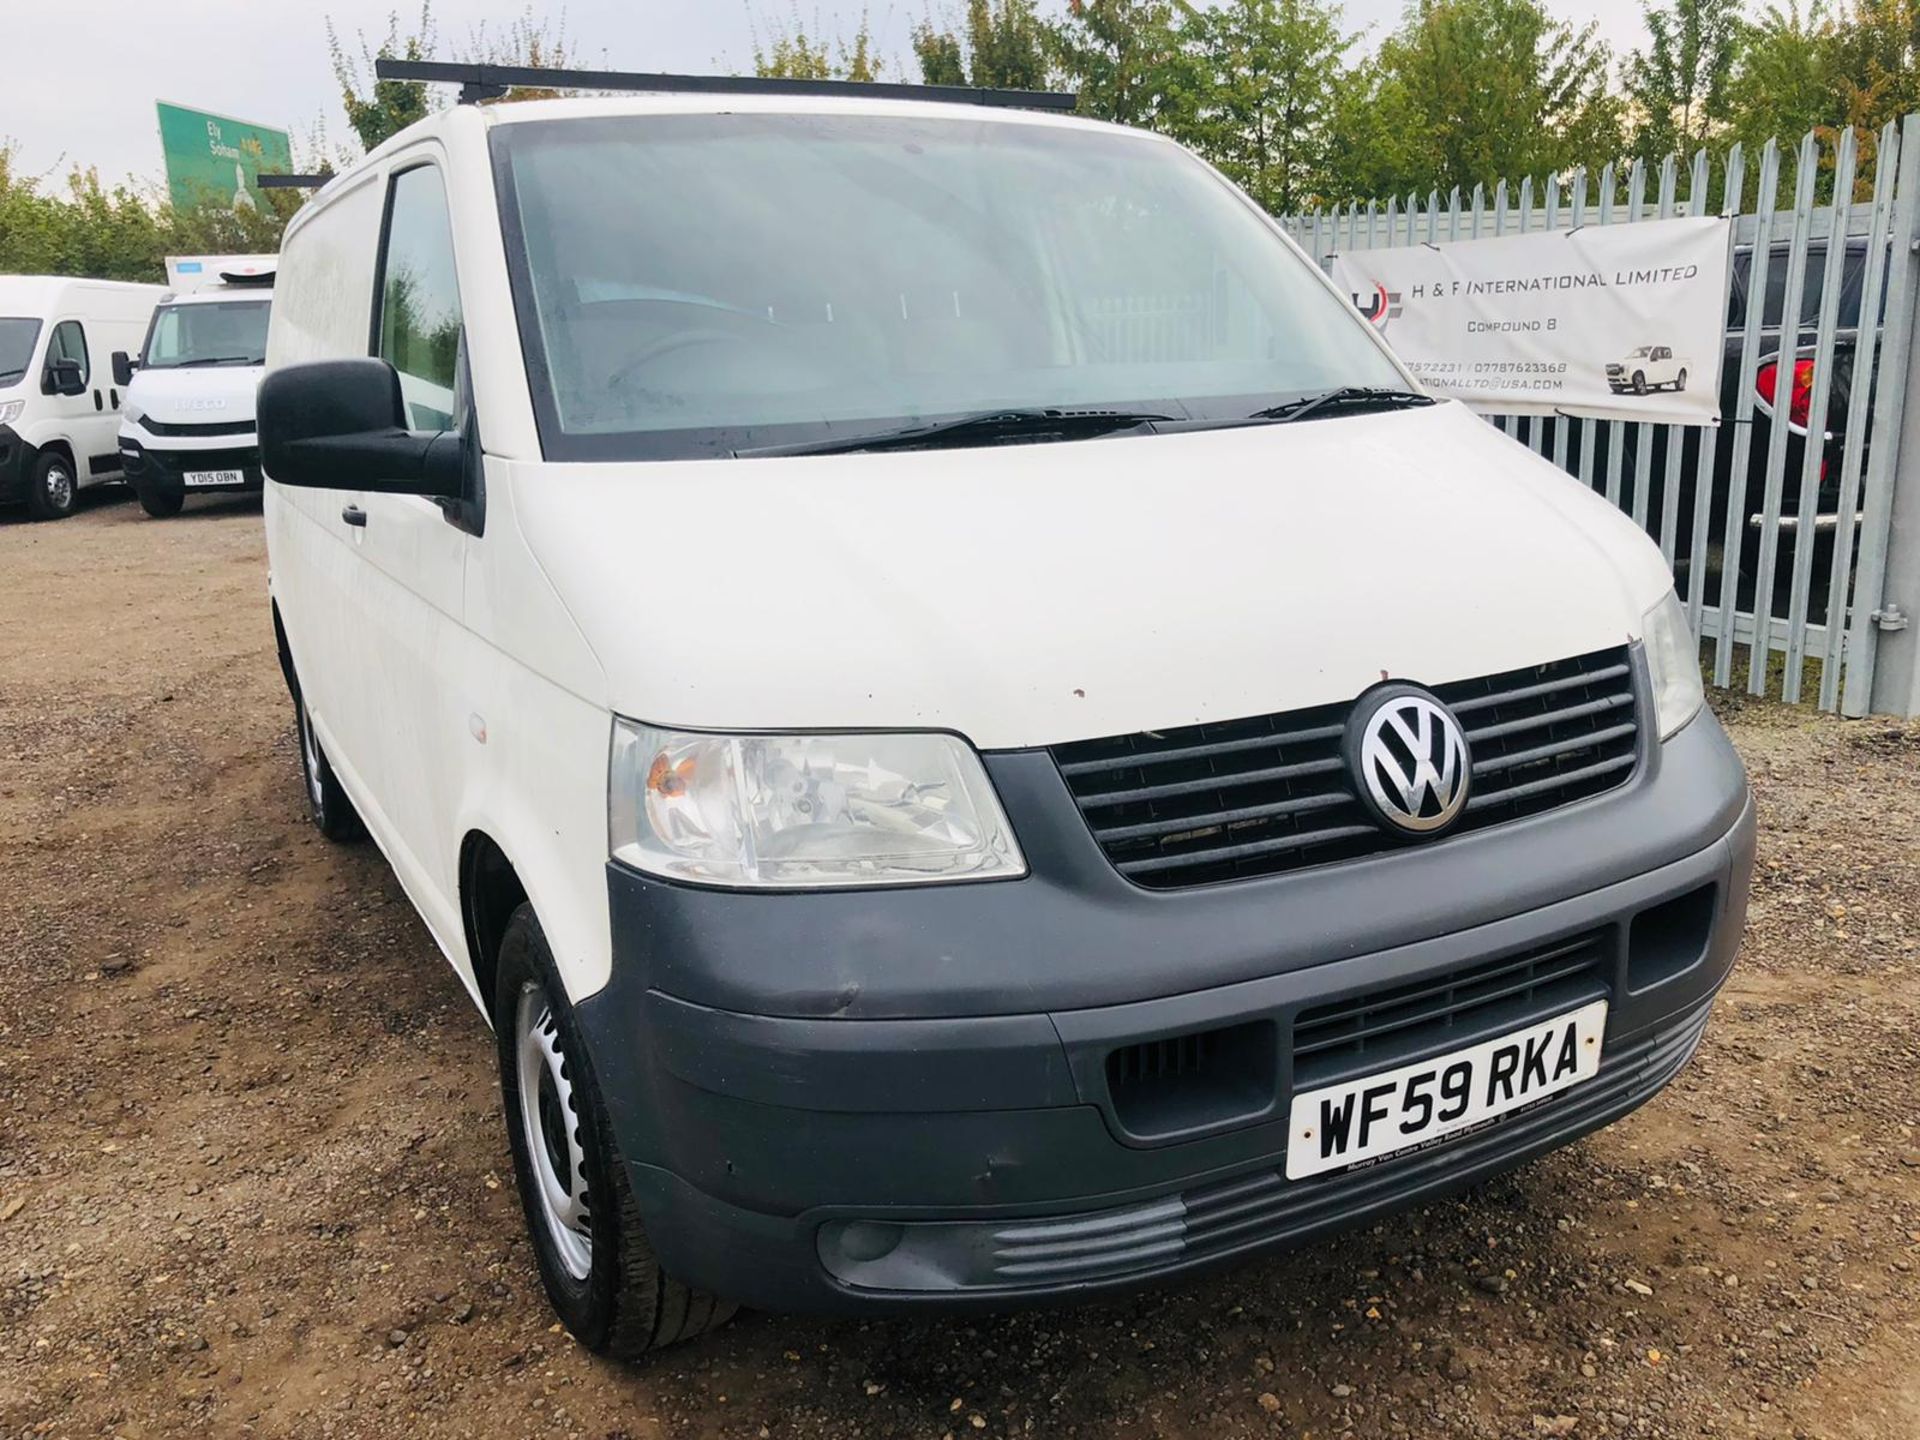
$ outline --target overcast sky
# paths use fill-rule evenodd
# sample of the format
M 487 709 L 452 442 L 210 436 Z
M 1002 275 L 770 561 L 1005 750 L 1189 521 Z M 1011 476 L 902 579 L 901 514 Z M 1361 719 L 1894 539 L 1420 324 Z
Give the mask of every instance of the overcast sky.
M 0 138 L 18 142 L 22 170 L 34 174 L 75 162 L 98 167 L 104 178 L 159 182 L 161 158 L 153 101 L 159 99 L 291 130 L 297 149 L 320 122 L 333 142 L 350 139 L 326 56 L 325 28 L 328 15 L 349 44 L 362 29 L 377 41 L 396 5 L 408 21 L 418 14 L 415 0 L 60 0 L 53 4 L 7 4 L 3 30 L 8 75 L 0 91 Z M 752 15 L 785 18 L 795 0 L 573 0 L 565 9 L 568 33 L 586 62 L 624 69 L 688 72 L 746 69 L 752 53 Z M 1616 53 L 1645 42 L 1638 0 L 1545 0 L 1549 9 L 1568 18 L 1596 18 Z M 460 41 L 478 23 L 500 30 L 522 12 L 524 0 L 436 0 L 434 18 L 443 43 Z M 883 51 L 904 57 L 909 29 L 930 7 L 936 15 L 960 8 L 956 0 L 875 0 L 866 7 Z M 1350 29 L 1379 37 L 1399 16 L 1401 0 L 1347 0 L 1345 16 Z M 851 29 L 863 7 L 857 0 L 798 0 L 800 16 Z M 1065 0 L 1042 0 L 1043 8 L 1058 9 Z

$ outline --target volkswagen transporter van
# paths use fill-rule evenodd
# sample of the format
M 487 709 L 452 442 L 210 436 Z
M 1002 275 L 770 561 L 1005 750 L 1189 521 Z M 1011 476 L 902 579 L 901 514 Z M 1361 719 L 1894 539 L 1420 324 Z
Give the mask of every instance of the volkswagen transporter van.
M 188 494 L 258 491 L 262 486 L 255 418 L 256 393 L 263 371 L 276 261 L 272 256 L 169 258 L 169 274 L 186 281 L 189 288 L 169 295 L 155 312 L 137 361 L 124 354 L 113 356 L 117 374 L 127 383 L 127 403 L 119 434 L 120 455 L 146 514 L 160 519 L 179 513 Z
M 33 519 L 56 519 L 72 513 L 79 489 L 122 478 L 116 436 L 124 388 L 108 373 L 107 358 L 115 348 L 137 343 L 164 291 L 160 286 L 55 277 L 0 276 L 0 505 L 24 504 Z
M 260 403 L 273 609 L 314 822 L 337 840 L 369 833 L 496 1034 L 508 1134 L 546 1293 L 585 1345 L 627 1356 L 702 1330 L 741 1304 L 800 1311 L 895 1312 L 1089 1296 L 1246 1259 L 1456 1189 L 1603 1126 L 1654 1096 L 1692 1056 L 1742 931 L 1755 826 L 1743 769 L 1702 698 L 1697 649 L 1657 549 L 1612 507 L 1457 404 L 1426 397 L 1350 305 L 1247 197 L 1168 139 L 1010 105 L 704 81 L 698 91 L 453 108 L 402 132 L 324 188 L 287 229 Z

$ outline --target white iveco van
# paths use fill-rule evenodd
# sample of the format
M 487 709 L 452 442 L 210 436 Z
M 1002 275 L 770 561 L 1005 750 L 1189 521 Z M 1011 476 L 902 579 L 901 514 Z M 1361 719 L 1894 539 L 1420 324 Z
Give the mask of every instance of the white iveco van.
M 256 393 L 263 372 L 276 260 L 271 256 L 169 258 L 169 276 L 177 287 L 155 311 L 137 361 L 125 354 L 114 355 L 115 374 L 127 385 L 127 403 L 117 442 L 124 465 L 147 515 L 162 519 L 179 513 L 188 494 L 257 491 L 262 487 L 255 419 Z
M 0 276 L 0 505 L 24 504 L 35 519 L 61 518 L 71 513 L 80 488 L 122 478 L 116 437 L 123 389 L 107 372 L 106 357 L 116 349 L 138 341 L 164 291 L 160 286 L 53 277 Z
M 703 92 L 453 108 L 398 135 L 324 189 L 287 229 L 260 403 L 272 600 L 315 823 L 332 838 L 369 832 L 496 1033 L 508 1132 L 546 1292 L 585 1345 L 625 1355 L 700 1331 L 735 1305 L 869 1313 L 1091 1295 L 1242 1259 L 1453 1190 L 1604 1125 L 1652 1097 L 1693 1054 L 1743 927 L 1755 823 L 1742 767 L 1702 699 L 1697 650 L 1657 549 L 1612 507 L 1460 406 L 1422 395 L 1348 302 L 1242 193 L 1167 139 L 1026 108 L 701 81 Z

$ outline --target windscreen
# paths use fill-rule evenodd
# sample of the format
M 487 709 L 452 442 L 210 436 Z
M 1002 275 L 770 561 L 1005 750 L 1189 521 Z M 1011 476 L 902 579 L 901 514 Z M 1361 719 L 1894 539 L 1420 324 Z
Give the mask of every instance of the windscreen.
M 154 314 L 142 360 L 143 368 L 155 369 L 191 366 L 264 365 L 271 301 L 258 301 L 175 304 L 161 307 Z
M 9 387 L 23 379 L 30 366 L 41 323 L 37 317 L 0 317 L 0 388 Z
M 492 134 L 520 321 L 547 456 L 560 459 L 678 457 L 845 436 L 997 408 L 1138 409 L 1198 419 L 1226 419 L 1333 385 L 1405 385 L 1354 313 L 1238 194 L 1180 148 L 1149 137 L 1083 128 L 942 117 L 735 115 L 602 117 L 499 125 Z

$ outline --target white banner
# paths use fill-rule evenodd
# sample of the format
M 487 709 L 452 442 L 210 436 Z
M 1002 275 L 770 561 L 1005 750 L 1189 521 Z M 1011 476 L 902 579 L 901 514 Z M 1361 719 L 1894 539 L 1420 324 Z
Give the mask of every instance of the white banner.
M 1333 257 L 1332 276 L 1425 386 L 1488 412 L 1567 415 L 1705 425 L 1717 423 L 1727 297 L 1731 221 L 1723 218 L 1681 218 L 1340 253 Z

